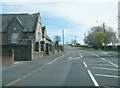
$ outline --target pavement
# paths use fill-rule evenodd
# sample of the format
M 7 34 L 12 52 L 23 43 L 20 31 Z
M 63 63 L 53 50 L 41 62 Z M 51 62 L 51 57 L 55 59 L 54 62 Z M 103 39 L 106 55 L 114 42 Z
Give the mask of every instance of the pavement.
M 15 62 L 12 66 L 6 67 L 2 69 L 2 85 L 5 86 L 78 86 L 95 87 L 102 86 L 105 88 L 115 88 L 117 87 L 119 83 L 118 79 L 120 79 L 120 77 L 118 74 L 119 69 L 118 68 L 118 57 L 115 55 L 109 54 L 105 52 L 99 52 L 93 51 L 81 50 L 78 48 L 71 47 L 67 46 L 65 46 L 65 52 L 62 52 L 50 55 L 36 60 L 30 61 L 23 61 Z

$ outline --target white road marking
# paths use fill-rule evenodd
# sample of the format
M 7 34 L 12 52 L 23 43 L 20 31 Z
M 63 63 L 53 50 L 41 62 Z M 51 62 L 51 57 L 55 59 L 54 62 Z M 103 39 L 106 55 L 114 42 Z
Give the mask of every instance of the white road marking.
M 96 65 L 99 66 L 110 66 L 112 65 L 104 64 L 89 64 L 87 65 L 96 66 Z
M 46 65 L 42 66 L 42 67 L 35 70 L 19 78 L 14 81 L 9 83 L 6 85 L 4 86 L 10 86 L 23 79 L 28 76 L 29 76 L 34 73 L 47 66 L 48 65 Z
M 83 63 L 86 68 L 88 67 L 84 61 Z
M 118 71 L 118 69 L 113 69 L 107 68 L 95 67 L 90 67 L 96 69 L 101 69 L 110 70 L 114 70 Z
M 80 59 L 80 57 L 75 57 L 77 58 L 73 58 L 76 59 Z
M 87 70 L 89 75 L 90 75 L 90 77 L 92 80 L 95 86 L 99 86 L 99 85 L 90 71 L 91 70 Z
M 69 57 L 68 61 L 70 61 L 72 58 L 73 57 Z
M 98 74 L 94 74 L 97 76 L 108 77 L 116 78 L 120 78 L 119 76 L 110 75 Z
M 48 64 L 52 64 L 54 62 L 58 60 L 67 54 L 69 53 L 67 53 L 59 57 L 48 63 Z
M 97 55 L 96 55 L 94 56 L 101 57 Z
M 109 63 L 118 68 L 118 66 L 110 61 L 106 61 Z
M 105 61 L 107 59 L 105 59 L 101 57 L 101 59 Z
M 82 54 L 80 52 L 80 56 L 82 59 Z
M 32 71 L 29 73 L 17 79 L 16 80 L 9 83 L 4 86 L 10 86 L 23 79 L 28 76 L 29 76 L 38 71 L 42 69 L 52 63 L 56 61 L 64 56 L 68 54 L 68 53 L 65 54 L 57 58 L 45 65 Z
M 82 58 L 80 57 L 72 58 L 74 57 L 69 57 L 68 61 L 79 59 Z
M 100 58 L 105 61 L 106 59 L 103 58 L 98 55 L 96 55 L 92 53 L 89 53 Z

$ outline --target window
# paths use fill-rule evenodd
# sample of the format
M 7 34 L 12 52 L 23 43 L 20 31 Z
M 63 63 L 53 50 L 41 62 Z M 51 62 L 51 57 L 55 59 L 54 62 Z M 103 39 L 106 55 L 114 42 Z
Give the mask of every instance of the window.
M 12 43 L 18 43 L 18 33 L 12 33 Z

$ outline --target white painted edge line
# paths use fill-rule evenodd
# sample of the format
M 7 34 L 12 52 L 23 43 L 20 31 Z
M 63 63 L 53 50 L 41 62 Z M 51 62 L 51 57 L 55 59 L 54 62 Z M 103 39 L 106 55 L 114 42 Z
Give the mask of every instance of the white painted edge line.
M 29 73 L 17 79 L 16 80 L 9 83 L 4 86 L 10 86 L 19 81 L 23 79 L 28 76 L 29 76 L 34 73 L 43 68 L 48 65 L 45 65 L 43 66 L 42 67 L 32 71 L 32 72 Z
M 91 70 L 87 70 L 89 75 L 90 75 L 90 77 L 92 80 L 95 86 L 99 86 L 99 85 L 90 71 Z
M 120 78 L 119 76 L 110 75 L 98 74 L 94 74 L 97 76 L 108 77 L 116 78 Z
M 84 61 L 83 63 L 86 68 L 88 67 Z
M 11 82 L 5 85 L 6 86 L 10 86 L 19 81 L 23 79 L 28 76 L 29 76 L 34 73 L 47 66 L 57 60 L 68 54 L 68 53 L 65 54 L 57 58 L 45 65 L 37 69 L 36 69 L 29 73 L 19 78 L 14 81 Z
M 58 60 L 67 54 L 69 53 L 67 53 L 59 57 L 48 63 L 48 64 L 52 64 L 54 62 Z
M 109 63 L 118 68 L 118 66 L 110 61 L 106 61 Z
M 95 67 L 89 67 L 95 69 L 99 69 L 110 70 L 114 70 L 118 71 L 118 69 L 113 69 L 107 68 Z

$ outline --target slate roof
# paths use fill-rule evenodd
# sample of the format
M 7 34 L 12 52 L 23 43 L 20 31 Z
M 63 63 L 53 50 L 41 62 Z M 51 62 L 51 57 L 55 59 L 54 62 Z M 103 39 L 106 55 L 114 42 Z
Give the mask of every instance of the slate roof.
M 28 32 L 26 31 L 33 32 L 36 30 L 36 26 L 38 21 L 38 17 L 41 15 L 38 13 L 34 13 L 36 14 L 0 14 L 0 19 L 0 21 L 2 19 L 2 24 L 1 22 L 1 21 L 0 22 L 1 25 L 0 24 L 0 29 L 1 29 L 1 27 L 2 25 L 2 30 L 1 30 L 0 31 L 0 32 L 3 31 L 1 32 L 6 32 L 6 29 L 9 24 L 14 17 L 18 18 L 17 19 L 22 25 L 24 29 L 23 32 Z

